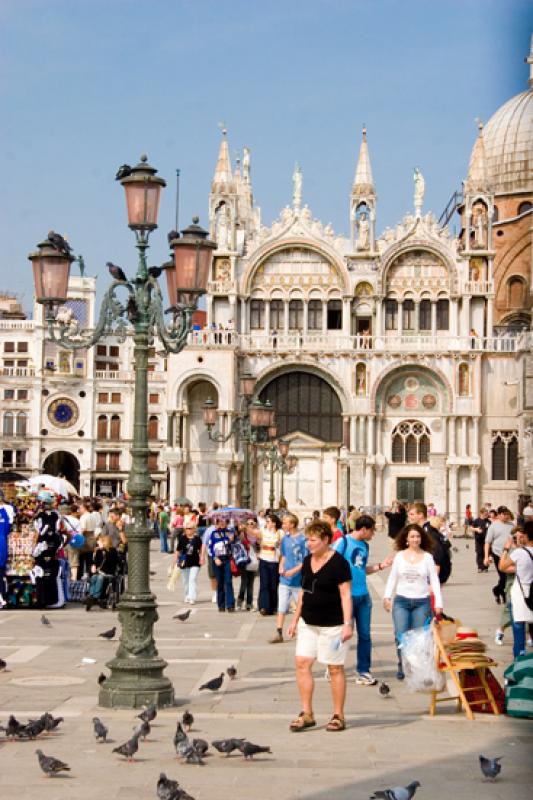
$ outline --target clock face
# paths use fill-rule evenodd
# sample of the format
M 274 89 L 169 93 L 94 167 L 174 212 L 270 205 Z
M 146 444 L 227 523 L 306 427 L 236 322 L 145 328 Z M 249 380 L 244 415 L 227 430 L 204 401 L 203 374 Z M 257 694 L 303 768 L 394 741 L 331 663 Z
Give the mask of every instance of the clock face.
M 48 418 L 56 427 L 67 428 L 75 424 L 79 415 L 78 407 L 74 401 L 68 398 L 58 398 L 49 405 L 48 412 Z

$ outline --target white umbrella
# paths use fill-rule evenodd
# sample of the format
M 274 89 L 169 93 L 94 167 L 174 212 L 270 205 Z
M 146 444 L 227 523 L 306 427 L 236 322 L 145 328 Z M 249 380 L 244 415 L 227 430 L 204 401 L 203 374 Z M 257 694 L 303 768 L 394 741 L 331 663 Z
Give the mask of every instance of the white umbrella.
M 49 489 L 55 493 L 60 495 L 65 498 L 68 498 L 68 495 L 77 495 L 78 493 L 76 488 L 68 481 L 64 478 L 45 474 L 30 477 L 28 480 L 20 483 L 34 489 L 42 488 Z

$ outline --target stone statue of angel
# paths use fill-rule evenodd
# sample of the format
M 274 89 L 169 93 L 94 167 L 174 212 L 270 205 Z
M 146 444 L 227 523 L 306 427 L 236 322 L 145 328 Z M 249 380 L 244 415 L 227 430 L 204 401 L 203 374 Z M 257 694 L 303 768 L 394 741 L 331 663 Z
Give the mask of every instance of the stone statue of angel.
M 418 167 L 415 167 L 414 172 L 414 200 L 415 214 L 418 219 L 420 217 L 424 199 L 425 187 L 425 181 L 423 176 Z
M 302 195 L 303 175 L 300 167 L 298 163 L 296 163 L 295 168 L 293 175 L 293 208 L 298 209 L 301 207 Z

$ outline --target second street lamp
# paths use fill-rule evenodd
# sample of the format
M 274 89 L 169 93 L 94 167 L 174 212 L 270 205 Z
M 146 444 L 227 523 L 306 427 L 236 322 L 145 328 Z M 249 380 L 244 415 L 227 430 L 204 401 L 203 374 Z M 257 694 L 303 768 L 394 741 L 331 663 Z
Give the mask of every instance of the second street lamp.
M 158 654 L 153 635 L 153 627 L 158 618 L 155 597 L 150 590 L 149 567 L 150 530 L 147 515 L 152 483 L 148 465 L 148 354 L 151 341 L 158 337 L 166 353 L 180 353 L 186 343 L 198 297 L 205 292 L 210 263 L 216 244 L 207 239 L 207 232 L 198 226 L 197 220 L 170 243 L 174 253 L 173 269 L 166 265 L 173 321 L 167 326 L 164 317 L 162 294 L 156 277 L 158 270 L 148 269 L 146 259 L 149 235 L 156 227 L 160 193 L 165 184 L 144 156 L 135 168 L 122 167 L 118 175 L 125 190 L 129 226 L 135 233 L 139 255 L 136 276 L 130 281 L 120 268 L 112 264 L 108 265 L 114 280 L 104 296 L 95 330 L 80 330 L 58 314 L 58 307 L 66 301 L 70 266 L 73 259 L 68 244 L 52 231 L 29 257 L 33 265 L 36 299 L 44 305 L 49 338 L 64 348 L 74 350 L 91 347 L 105 335 L 114 334 L 121 342 L 133 328 L 135 386 L 133 444 L 131 450 L 131 467 L 127 487 L 134 522 L 127 527 L 128 547 L 128 576 L 126 590 L 118 606 L 121 635 L 116 655 L 108 664 L 111 674 L 100 689 L 99 702 L 101 706 L 136 708 L 152 703 L 162 706 L 174 704 L 174 688 L 163 672 L 167 664 Z M 118 290 L 126 291 L 127 303 L 122 303 L 117 295 Z

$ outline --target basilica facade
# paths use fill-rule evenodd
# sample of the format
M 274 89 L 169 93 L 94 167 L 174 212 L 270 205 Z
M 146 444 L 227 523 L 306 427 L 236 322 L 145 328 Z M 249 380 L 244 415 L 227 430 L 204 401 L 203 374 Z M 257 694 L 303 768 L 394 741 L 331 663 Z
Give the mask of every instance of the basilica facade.
M 252 192 L 251 152 L 245 147 L 241 161 L 231 164 L 227 135 L 224 131 L 209 197 L 210 235 L 217 243 L 206 299 L 206 321 L 190 334 L 188 347 L 178 356 L 166 356 L 155 344 L 150 361 L 149 431 L 151 471 L 157 495 L 238 504 L 243 484 L 243 442 L 229 434 L 246 401 L 239 395 L 239 377 L 248 373 L 256 379 L 255 396 L 274 405 L 278 436 L 288 443 L 294 466 L 284 477 L 284 495 L 290 508 L 303 513 L 332 504 L 381 508 L 395 499 L 433 501 L 439 510 L 458 518 L 468 502 L 475 509 L 484 501 L 515 506 L 533 490 L 533 335 L 531 331 L 533 183 L 532 172 L 533 91 L 531 78 L 529 88 L 504 104 L 478 132 L 463 185 L 439 220 L 424 208 L 424 177 L 415 169 L 413 205 L 395 227 L 379 231 L 378 187 L 374 183 L 367 132 L 363 129 L 347 211 L 350 234 L 345 238 L 316 219 L 304 201 L 303 172 L 295 167 L 292 199 L 270 226 L 263 225 Z M 131 336 L 123 344 L 111 337 L 86 353 L 71 355 L 46 341 L 41 308 L 37 307 L 33 320 L 18 319 L 11 311 L 0 318 L 3 466 L 27 473 L 56 469 L 73 476 L 83 493 L 116 494 L 124 485 L 129 467 L 128 445 L 131 440 L 133 384 Z M 72 277 L 69 308 L 80 324 L 94 324 L 94 278 Z M 266 506 L 271 488 L 262 446 L 251 448 L 253 505 Z M 208 398 L 217 406 L 219 441 L 212 441 L 202 419 L 202 406 Z M 455 212 L 461 217 L 461 234 L 452 238 L 447 224 Z

